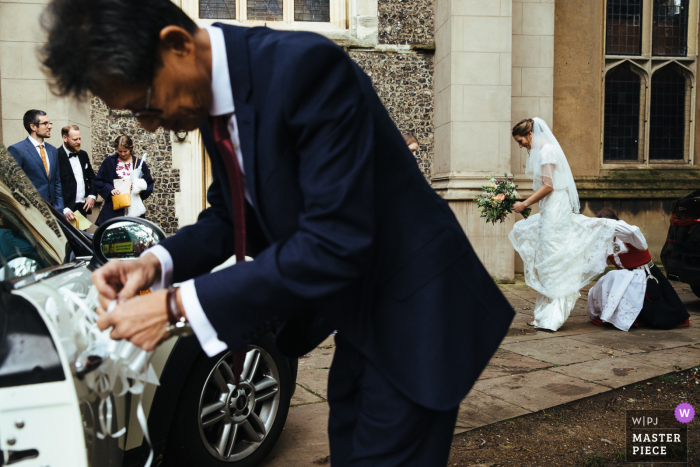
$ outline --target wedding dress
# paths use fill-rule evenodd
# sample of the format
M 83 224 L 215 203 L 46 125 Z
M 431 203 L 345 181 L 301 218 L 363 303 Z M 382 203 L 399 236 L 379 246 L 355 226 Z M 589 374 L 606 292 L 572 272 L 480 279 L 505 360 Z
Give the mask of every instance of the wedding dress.
M 533 190 L 537 191 L 545 184 L 555 189 L 539 202 L 540 212 L 516 223 L 508 238 L 524 262 L 525 283 L 538 292 L 534 313 L 536 327 L 557 331 L 568 317 L 580 295 L 579 290 L 586 285 L 596 276 L 605 271 L 607 258 L 607 245 L 611 243 L 615 232 L 615 221 L 609 219 L 591 218 L 578 214 L 580 208 L 577 191 L 569 165 L 558 142 L 545 122 L 539 118 L 534 118 L 533 139 L 525 173 L 533 177 Z

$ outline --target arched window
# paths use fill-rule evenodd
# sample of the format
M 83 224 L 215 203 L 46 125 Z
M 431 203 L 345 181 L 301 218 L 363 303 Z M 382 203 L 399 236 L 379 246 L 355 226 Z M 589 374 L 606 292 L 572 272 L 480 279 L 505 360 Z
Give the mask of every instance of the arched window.
M 688 0 L 654 0 L 653 11 L 653 30 L 652 35 L 653 39 L 652 52 L 653 56 L 685 56 L 687 52 L 688 20 L 689 13 L 688 8 Z
M 640 157 L 640 147 L 639 143 L 640 133 L 641 77 L 630 69 L 629 65 L 622 65 L 608 72 L 605 79 L 604 149 L 604 161 L 637 161 Z
M 650 133 L 649 150 L 649 160 L 683 160 L 685 155 L 688 124 L 687 126 L 689 108 L 688 101 L 690 93 L 687 79 L 681 71 L 674 65 L 669 65 L 654 73 L 651 80 Z
M 641 45 L 642 31 L 641 27 L 642 9 L 642 0 L 608 0 L 607 5 L 606 32 L 606 54 L 613 55 L 639 55 L 641 52 Z

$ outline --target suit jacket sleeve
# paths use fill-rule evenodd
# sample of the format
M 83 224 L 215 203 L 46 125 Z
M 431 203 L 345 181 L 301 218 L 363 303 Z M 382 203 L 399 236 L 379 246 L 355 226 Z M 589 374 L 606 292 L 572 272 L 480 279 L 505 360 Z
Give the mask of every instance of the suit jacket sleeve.
M 56 163 L 56 171 L 53 182 L 54 186 L 54 201 L 53 205 L 58 211 L 62 213 L 64 209 L 64 204 L 62 191 L 61 184 L 61 169 L 57 150 L 54 150 L 56 155 L 55 161 Z
M 298 179 L 304 202 L 297 231 L 286 240 L 277 242 L 260 254 L 255 260 L 196 278 L 195 285 L 200 304 L 221 339 L 233 350 L 264 332 L 286 321 L 298 312 L 314 307 L 319 311 L 320 304 L 331 302 L 357 285 L 369 267 L 374 232 L 373 191 L 373 117 L 360 85 L 360 79 L 349 56 L 337 46 L 324 40 L 303 49 L 286 74 L 298 77 L 286 84 L 284 107 L 290 134 L 297 135 L 295 147 L 298 159 Z M 185 279 L 191 263 L 202 264 L 196 257 L 219 246 L 205 241 L 196 242 L 190 230 L 186 236 L 178 234 L 161 243 L 173 256 L 175 281 Z M 229 252 L 233 237 L 231 229 L 204 233 L 206 239 L 228 237 Z M 221 216 L 221 210 L 211 210 L 203 220 L 215 226 L 223 225 L 223 219 L 211 220 L 211 216 Z
M 24 158 L 22 155 L 21 151 L 14 145 L 7 148 L 11 155 L 13 156 L 17 163 L 23 171 L 25 170 L 24 163 Z
M 95 177 L 95 173 L 92 167 L 89 156 L 85 152 L 85 163 L 83 167 L 83 173 L 85 180 L 86 185 L 85 190 L 85 196 L 92 195 L 97 197 L 97 190 L 94 181 Z
M 112 197 L 111 192 L 114 188 L 112 181 L 114 179 L 113 174 L 111 159 L 106 158 L 101 165 L 96 176 L 93 181 L 96 193 L 99 193 L 106 202 Z

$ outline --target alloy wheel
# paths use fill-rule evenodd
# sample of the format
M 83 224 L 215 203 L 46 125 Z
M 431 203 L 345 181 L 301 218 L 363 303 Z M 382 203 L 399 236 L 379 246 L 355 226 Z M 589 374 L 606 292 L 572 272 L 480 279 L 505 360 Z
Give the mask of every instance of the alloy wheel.
M 199 404 L 199 431 L 205 447 L 216 459 L 227 462 L 239 461 L 251 455 L 264 441 L 274 422 L 280 405 L 280 379 L 278 369 L 270 354 L 260 347 L 249 345 L 246 349 L 246 355 L 240 382 L 236 384 L 232 367 L 232 355 L 229 351 L 221 357 L 210 373 L 204 385 Z

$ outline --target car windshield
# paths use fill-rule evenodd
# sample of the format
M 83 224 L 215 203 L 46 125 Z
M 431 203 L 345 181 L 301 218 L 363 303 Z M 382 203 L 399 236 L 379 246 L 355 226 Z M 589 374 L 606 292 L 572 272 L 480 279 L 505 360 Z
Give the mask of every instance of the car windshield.
M 0 143 L 0 280 L 5 280 L 22 277 L 51 266 L 61 264 L 66 252 L 67 241 L 50 209 L 8 151 Z

